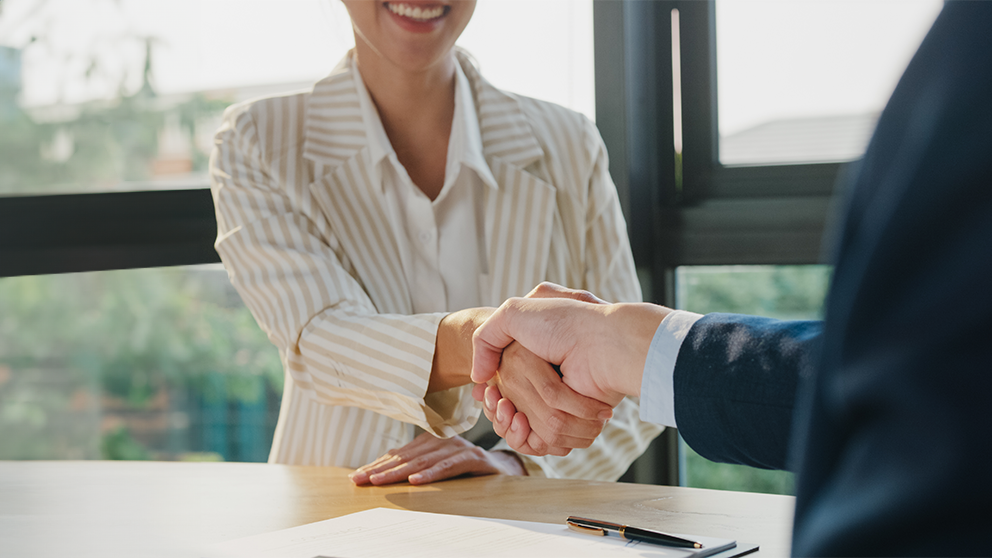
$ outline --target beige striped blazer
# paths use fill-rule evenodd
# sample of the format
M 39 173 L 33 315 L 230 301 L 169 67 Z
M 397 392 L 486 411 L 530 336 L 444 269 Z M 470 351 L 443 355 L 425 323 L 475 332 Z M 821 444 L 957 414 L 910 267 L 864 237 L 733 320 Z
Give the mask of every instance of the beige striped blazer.
M 437 327 L 444 314 L 413 314 L 395 235 L 378 188 L 373 185 L 366 134 L 352 73 L 345 61 L 310 91 L 254 100 L 228 108 L 211 158 L 210 173 L 218 225 L 216 246 L 232 282 L 270 340 L 278 347 L 286 372 L 282 405 L 269 462 L 357 467 L 413 439 L 414 424 L 439 436 L 453 436 L 473 426 L 481 410 L 466 386 L 426 396 Z M 483 142 L 483 152 L 499 187 L 487 188 L 478 211 L 485 233 L 482 304 L 496 306 L 510 296 L 521 296 L 543 280 L 586 289 L 612 301 L 639 301 L 640 292 L 615 188 L 609 175 L 605 148 L 595 126 L 582 115 L 553 104 L 502 92 L 487 83 L 462 53 L 457 56 L 471 84 Z M 618 478 L 661 429 L 640 421 L 636 401 L 624 401 L 594 446 L 563 457 L 524 458 L 530 474 L 612 480 Z

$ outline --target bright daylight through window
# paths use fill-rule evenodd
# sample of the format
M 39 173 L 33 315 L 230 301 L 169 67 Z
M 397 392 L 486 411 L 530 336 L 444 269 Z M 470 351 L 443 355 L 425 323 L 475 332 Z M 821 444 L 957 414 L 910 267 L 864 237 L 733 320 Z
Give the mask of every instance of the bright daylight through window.
M 354 42 L 349 19 L 339 0 L 1 0 L 0 23 L 0 195 L 207 188 L 206 165 L 222 110 L 231 103 L 254 97 L 306 88 L 328 73 Z M 230 285 L 222 266 L 202 266 L 0 278 L 0 429 L 4 434 L 0 459 L 212 459 L 263 461 L 267 458 L 282 388 L 282 370 L 278 355 Z M 476 59 L 497 87 L 557 102 L 593 117 L 592 1 L 482 0 L 460 42 Z M 517 17 L 524 5 L 529 17 Z
M 720 146 L 720 162 L 727 165 L 780 164 L 853 160 L 862 155 L 877 118 L 899 78 L 942 6 L 942 0 L 720 0 L 716 1 Z

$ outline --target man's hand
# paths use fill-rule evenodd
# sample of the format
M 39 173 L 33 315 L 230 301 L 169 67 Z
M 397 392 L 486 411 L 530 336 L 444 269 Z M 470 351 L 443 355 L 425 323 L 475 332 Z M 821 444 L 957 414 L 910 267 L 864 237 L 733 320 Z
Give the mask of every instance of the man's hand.
M 467 474 L 477 476 L 493 474 L 526 475 L 526 470 L 519 458 L 508 452 L 484 450 L 459 436 L 443 439 L 425 432 L 403 447 L 389 451 L 371 463 L 357 469 L 349 478 L 357 485 L 382 485 L 406 481 L 412 484 L 425 484 Z
M 549 363 L 559 365 L 564 383 L 578 393 L 615 406 L 627 395 L 638 396 L 645 358 L 656 329 L 670 309 L 648 304 L 607 304 L 587 302 L 592 295 L 543 282 L 526 298 L 509 298 L 475 333 L 472 378 L 476 383 L 488 383 L 496 376 L 504 351 L 514 340 Z M 554 437 L 547 426 L 528 419 L 529 412 L 522 412 L 515 398 L 493 386 L 483 390 L 477 385 L 472 395 L 486 402 L 487 415 L 493 420 L 496 433 L 504 436 L 512 449 L 522 448 L 535 435 L 541 439 Z
M 521 411 L 542 435 L 530 433 L 523 442 L 512 447 L 517 452 L 532 455 L 567 455 L 572 448 L 584 448 L 590 446 L 603 429 L 605 423 L 612 415 L 611 407 L 597 400 L 580 395 L 564 384 L 552 366 L 517 343 L 512 343 L 503 350 L 498 372 L 490 382 L 498 391 L 514 402 L 513 412 Z M 505 417 L 497 417 L 496 405 L 490 404 L 485 407 L 486 416 L 493 422 L 504 421 Z M 479 384 L 473 391 L 473 395 L 480 401 L 483 386 Z M 499 436 L 504 434 L 497 429 Z

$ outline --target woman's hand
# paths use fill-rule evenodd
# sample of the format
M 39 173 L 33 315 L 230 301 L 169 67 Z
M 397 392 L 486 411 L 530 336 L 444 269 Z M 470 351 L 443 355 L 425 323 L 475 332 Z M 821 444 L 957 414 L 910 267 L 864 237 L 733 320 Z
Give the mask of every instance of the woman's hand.
M 473 390 L 473 396 L 484 403 L 485 414 L 493 423 L 496 434 L 506 439 L 513 450 L 528 455 L 567 455 L 571 449 L 589 447 L 601 432 L 606 422 L 612 415 L 612 408 L 605 403 L 580 395 L 564 384 L 555 368 L 518 343 L 512 343 L 503 350 L 497 374 L 489 381 L 488 397 L 483 397 L 481 391 L 485 384 L 479 384 Z M 504 426 L 510 424 L 514 416 L 527 423 L 526 434 L 514 430 L 513 435 L 508 435 Z M 544 434 L 540 436 L 530 430 L 530 426 Z M 504 404 L 497 407 L 496 402 L 501 400 Z
M 425 432 L 403 447 L 391 450 L 371 463 L 357 469 L 349 478 L 357 485 L 382 485 L 405 481 L 415 485 L 443 480 L 465 474 L 476 476 L 493 474 L 526 475 L 526 470 L 518 457 L 510 452 L 484 450 L 459 436 L 443 439 Z

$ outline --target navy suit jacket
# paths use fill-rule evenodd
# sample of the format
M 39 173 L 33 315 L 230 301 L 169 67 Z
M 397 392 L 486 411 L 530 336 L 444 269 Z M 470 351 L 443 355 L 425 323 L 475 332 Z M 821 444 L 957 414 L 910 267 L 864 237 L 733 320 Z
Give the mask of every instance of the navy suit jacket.
M 834 273 L 823 322 L 787 322 L 723 314 L 706 315 L 689 331 L 675 367 L 675 415 L 680 432 L 688 444 L 709 459 L 770 468 L 791 468 L 798 473 L 793 553 L 797 555 L 992 555 L 992 280 L 992 1 L 949 1 L 894 90 L 851 186 L 836 248 Z

